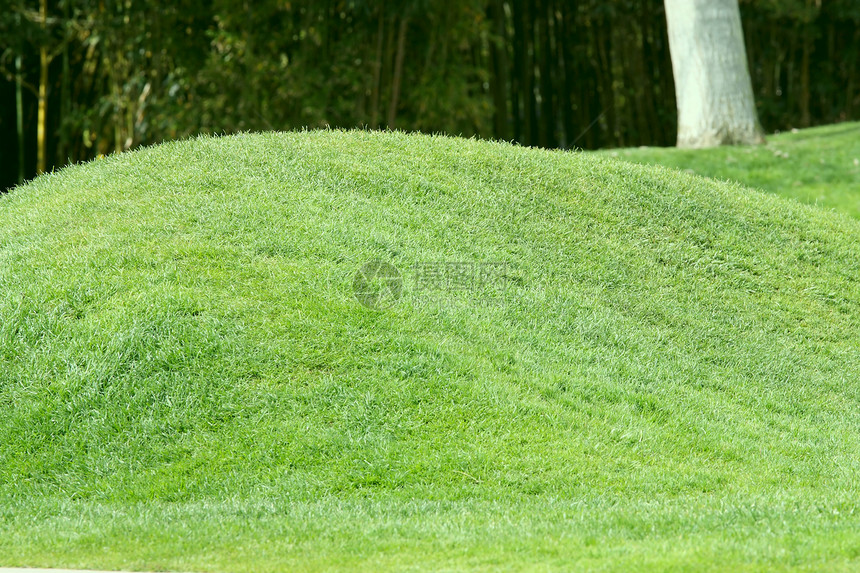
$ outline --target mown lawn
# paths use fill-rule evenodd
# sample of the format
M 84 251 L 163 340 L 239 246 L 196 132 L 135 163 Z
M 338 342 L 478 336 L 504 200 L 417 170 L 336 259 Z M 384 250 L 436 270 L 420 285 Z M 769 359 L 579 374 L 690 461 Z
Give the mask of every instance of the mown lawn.
M 673 148 L 644 148 L 598 151 L 600 155 L 614 157 L 641 164 L 662 165 L 721 180 L 731 180 L 756 188 L 860 218 L 860 123 L 854 122 L 819 127 L 768 136 L 766 146 L 726 147 L 698 150 L 681 150 Z
M 48 174 L 0 199 L 0 373 L 0 565 L 199 571 L 368 570 L 602 570 L 849 571 L 860 567 L 860 491 L 860 221 L 758 191 L 659 167 L 639 166 L 589 154 L 531 150 L 498 143 L 394 133 L 319 131 L 206 138 L 161 145 Z M 400 277 L 372 276 L 363 265 L 376 259 L 394 267 Z

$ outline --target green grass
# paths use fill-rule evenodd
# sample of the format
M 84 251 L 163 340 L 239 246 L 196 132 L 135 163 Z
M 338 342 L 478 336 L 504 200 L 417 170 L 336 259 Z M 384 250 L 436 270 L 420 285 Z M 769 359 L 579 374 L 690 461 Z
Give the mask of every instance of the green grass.
M 600 151 L 600 155 L 620 158 L 629 161 L 644 164 L 662 165 L 721 180 L 730 180 L 860 218 L 860 123 L 843 123 L 768 136 L 765 146 L 727 147 L 698 150 L 681 150 L 673 148 L 646 148 Z
M 0 199 L 0 565 L 209 571 L 358 570 L 602 570 L 849 571 L 860 567 L 860 456 L 860 221 L 732 184 L 583 154 L 525 149 L 498 143 L 392 133 L 322 131 L 206 138 L 162 145 L 47 174 Z M 506 263 L 492 272 L 503 283 L 425 295 L 416 288 L 416 264 L 437 262 Z M 353 295 L 353 278 L 365 261 L 387 260 L 403 272 L 403 294 L 382 309 L 366 308 Z

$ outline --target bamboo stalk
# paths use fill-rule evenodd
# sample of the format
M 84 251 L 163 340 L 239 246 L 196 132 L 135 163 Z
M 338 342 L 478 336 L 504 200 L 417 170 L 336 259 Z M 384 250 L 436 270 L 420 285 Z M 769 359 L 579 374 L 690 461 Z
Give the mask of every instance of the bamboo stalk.
M 16 72 L 15 76 L 16 104 L 16 123 L 18 142 L 18 184 L 23 183 L 25 175 L 25 153 L 24 146 L 25 142 L 23 120 L 22 71 L 22 57 L 19 53 L 15 58 L 15 68 Z
M 38 95 L 37 132 L 37 174 L 43 173 L 46 169 L 46 156 L 47 152 L 46 135 L 47 107 L 47 94 L 48 72 L 49 60 L 47 46 L 43 43 L 40 47 L 40 77 Z M 40 0 L 40 19 L 43 30 L 47 29 L 47 0 Z
M 377 34 L 376 55 L 373 72 L 371 100 L 370 127 L 374 129 L 378 127 L 378 117 L 379 103 L 381 88 L 380 84 L 382 65 L 385 10 L 383 5 L 379 10 L 378 30 Z
M 393 130 L 395 123 L 398 103 L 402 78 L 403 66 L 405 55 L 406 34 L 408 26 L 409 17 L 405 15 L 401 19 L 398 35 L 398 41 L 394 72 L 392 80 L 392 91 L 388 114 L 388 128 Z

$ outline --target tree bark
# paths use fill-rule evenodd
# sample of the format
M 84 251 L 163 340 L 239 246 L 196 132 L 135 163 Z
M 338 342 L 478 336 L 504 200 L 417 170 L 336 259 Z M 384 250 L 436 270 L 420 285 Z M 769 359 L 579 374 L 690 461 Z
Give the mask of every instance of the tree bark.
M 693 148 L 710 147 L 727 144 L 758 144 L 764 141 L 763 132 L 756 113 L 737 0 L 664 0 L 665 5 L 678 108 L 678 147 Z

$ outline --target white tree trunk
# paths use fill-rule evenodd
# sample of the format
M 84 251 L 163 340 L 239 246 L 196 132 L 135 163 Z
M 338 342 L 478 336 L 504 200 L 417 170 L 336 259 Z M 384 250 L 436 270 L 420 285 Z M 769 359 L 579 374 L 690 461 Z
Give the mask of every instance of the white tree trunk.
M 755 144 L 764 142 L 763 132 L 756 113 L 737 0 L 664 0 L 666 12 L 678 110 L 678 147 L 695 148 L 732 144 Z

